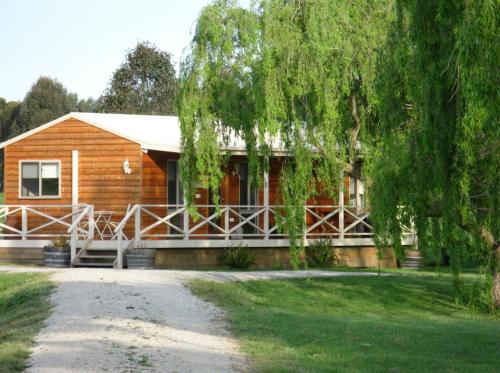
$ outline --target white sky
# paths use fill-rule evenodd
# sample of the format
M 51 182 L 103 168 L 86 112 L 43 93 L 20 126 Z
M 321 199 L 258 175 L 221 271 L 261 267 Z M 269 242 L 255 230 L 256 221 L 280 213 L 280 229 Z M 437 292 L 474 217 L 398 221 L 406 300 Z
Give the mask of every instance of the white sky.
M 80 98 L 97 97 L 103 92 L 114 70 L 123 62 L 126 52 L 136 45 L 138 41 L 150 41 L 158 47 L 171 53 L 177 70 L 182 51 L 189 44 L 191 34 L 200 11 L 211 0 L 88 0 L 84 1 L 66 0 L 0 0 L 0 96 L 8 100 L 21 100 L 39 76 L 49 76 L 58 80 L 71 92 L 76 92 Z M 242 0 L 239 4 L 248 5 L 251 0 Z

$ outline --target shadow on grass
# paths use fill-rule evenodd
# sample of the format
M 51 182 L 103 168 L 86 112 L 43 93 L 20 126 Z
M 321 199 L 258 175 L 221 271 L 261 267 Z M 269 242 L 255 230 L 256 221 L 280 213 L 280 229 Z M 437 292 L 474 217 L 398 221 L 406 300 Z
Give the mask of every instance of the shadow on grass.
M 494 372 L 498 369 L 497 355 L 500 348 L 500 319 L 496 316 L 488 316 L 467 310 L 455 303 L 448 278 L 394 275 L 385 277 L 346 277 L 342 278 L 275 281 L 256 281 L 244 283 L 222 284 L 195 282 L 191 285 L 194 292 L 224 308 L 227 312 L 235 333 L 244 342 L 244 349 L 255 359 L 258 371 L 279 372 L 285 371 L 366 372 L 416 372 L 429 371 L 452 372 L 467 372 L 471 371 Z

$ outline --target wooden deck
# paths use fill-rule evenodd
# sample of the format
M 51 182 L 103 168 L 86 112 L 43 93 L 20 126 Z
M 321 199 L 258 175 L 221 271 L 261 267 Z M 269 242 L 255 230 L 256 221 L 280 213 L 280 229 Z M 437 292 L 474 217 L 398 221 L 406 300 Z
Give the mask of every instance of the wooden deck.
M 62 235 L 67 237 L 71 246 L 71 257 L 73 266 L 110 266 L 123 269 L 125 251 L 131 248 L 183 249 L 219 249 L 242 243 L 251 248 L 285 248 L 291 245 L 286 232 L 280 222 L 284 219 L 282 206 L 275 205 L 261 206 L 223 205 L 217 207 L 213 205 L 197 205 L 198 216 L 192 218 L 184 205 L 140 205 L 131 206 L 121 220 L 102 219 L 103 211 L 95 211 L 93 205 L 0 205 L 0 260 L 13 258 L 40 261 L 40 249 L 52 239 Z M 304 210 L 307 226 L 302 236 L 306 246 L 318 239 L 330 239 L 336 248 L 351 248 L 374 247 L 373 234 L 368 212 L 346 206 L 324 205 L 305 205 Z M 402 227 L 406 233 L 402 244 L 411 245 L 417 243 L 411 227 Z

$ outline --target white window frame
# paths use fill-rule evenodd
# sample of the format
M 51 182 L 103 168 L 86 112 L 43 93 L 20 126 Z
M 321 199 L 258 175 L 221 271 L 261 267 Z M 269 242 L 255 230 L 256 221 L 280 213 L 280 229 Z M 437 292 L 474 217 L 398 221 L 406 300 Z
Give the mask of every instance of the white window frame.
M 45 199 L 61 199 L 62 177 L 61 178 L 62 173 L 61 162 L 60 160 L 44 160 L 36 159 L 34 160 L 20 160 L 19 163 L 19 199 L 29 200 L 32 199 L 42 200 Z M 44 195 L 36 196 L 22 196 L 22 167 L 23 163 L 38 163 L 39 181 L 39 193 L 42 194 L 42 186 L 41 167 L 42 163 L 58 163 L 58 177 L 59 181 L 58 186 L 58 196 L 42 196 Z

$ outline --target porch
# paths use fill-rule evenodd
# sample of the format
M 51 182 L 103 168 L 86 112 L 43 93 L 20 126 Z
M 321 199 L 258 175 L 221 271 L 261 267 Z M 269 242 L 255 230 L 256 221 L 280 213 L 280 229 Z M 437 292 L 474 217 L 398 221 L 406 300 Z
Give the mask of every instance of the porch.
M 224 248 L 243 243 L 251 248 L 285 248 L 289 246 L 289 237 L 283 229 L 284 206 L 276 205 L 245 206 L 241 205 L 197 205 L 197 216 L 193 220 L 184 205 L 137 204 L 129 207 L 126 212 L 94 211 L 94 205 L 0 205 L 0 248 L 7 248 L 14 252 L 18 249 L 41 248 L 50 243 L 51 239 L 61 236 L 67 237 L 71 248 L 71 263 L 75 266 L 106 266 L 123 269 L 125 252 L 132 248 L 175 248 L 179 249 L 210 248 Z M 305 205 L 303 209 L 306 221 L 303 237 L 306 245 L 316 239 L 331 239 L 335 247 L 356 247 L 373 246 L 373 228 L 370 223 L 369 212 L 360 208 L 341 205 Z M 411 227 L 403 227 L 405 234 L 404 244 L 409 245 L 416 243 Z M 105 256 L 108 260 L 102 265 L 94 265 L 93 261 Z

